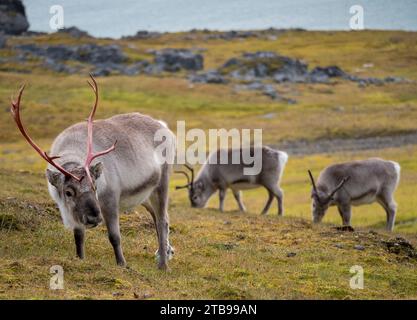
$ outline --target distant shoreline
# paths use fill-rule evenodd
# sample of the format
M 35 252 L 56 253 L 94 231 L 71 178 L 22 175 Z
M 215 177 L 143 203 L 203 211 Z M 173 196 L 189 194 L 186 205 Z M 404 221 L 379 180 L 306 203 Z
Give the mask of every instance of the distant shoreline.
M 397 32 L 416 33 L 417 30 L 389 29 L 373 29 L 353 30 L 347 29 L 327 30 L 315 29 L 293 28 L 277 28 L 271 27 L 263 29 L 233 29 L 227 30 L 205 29 L 192 29 L 185 31 L 168 31 L 138 30 L 135 33 L 118 37 L 103 37 L 91 35 L 87 31 L 82 29 L 75 26 L 70 26 L 60 30 L 63 30 L 71 28 L 76 28 L 82 32 L 87 32 L 91 38 L 100 39 L 111 39 L 116 40 L 133 38 L 137 36 L 138 33 L 145 33 L 158 35 L 181 34 L 193 34 L 197 33 L 216 34 L 224 34 L 236 32 L 238 33 L 242 32 L 243 33 L 247 32 L 251 33 L 286 32 L 330 32 L 328 33 L 337 32 Z M 26 34 L 36 34 L 40 35 L 45 34 L 49 34 L 51 35 L 60 31 L 54 31 L 48 32 L 36 30 L 29 29 Z

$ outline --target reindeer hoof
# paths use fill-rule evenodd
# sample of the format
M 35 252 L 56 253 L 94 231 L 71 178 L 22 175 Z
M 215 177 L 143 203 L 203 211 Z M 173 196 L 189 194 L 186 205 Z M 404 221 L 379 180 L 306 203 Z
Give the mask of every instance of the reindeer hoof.
M 174 248 L 170 245 L 169 244 L 167 251 L 167 259 L 170 260 L 172 259 L 175 253 L 175 252 Z M 158 249 L 155 253 L 156 260 L 159 262 L 160 260 L 160 256 L 159 251 Z

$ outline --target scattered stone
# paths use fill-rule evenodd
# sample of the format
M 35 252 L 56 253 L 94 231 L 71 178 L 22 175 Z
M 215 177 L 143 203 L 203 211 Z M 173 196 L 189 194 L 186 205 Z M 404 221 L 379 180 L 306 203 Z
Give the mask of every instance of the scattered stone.
M 223 74 L 239 80 L 249 81 L 258 78 L 273 78 L 277 82 L 281 82 L 290 81 L 295 82 L 299 80 L 298 78 L 306 74 L 307 69 L 307 65 L 298 60 L 278 55 L 276 53 L 267 51 L 259 51 L 254 53 L 245 53 L 242 57 L 230 59 L 218 70 Z
M 16 48 L 24 52 L 27 52 L 36 56 L 45 57 L 55 60 L 61 61 L 72 60 L 94 64 L 105 63 L 122 63 L 127 59 L 119 45 L 107 45 L 85 44 L 78 46 L 55 45 L 51 46 L 38 46 L 34 44 L 17 45 Z
M 25 8 L 21 0 L 0 0 L 0 32 L 4 32 L 6 34 L 15 35 L 19 35 L 28 30 L 29 26 L 25 11 Z
M 158 32 L 154 32 L 143 30 L 139 30 L 135 35 L 131 36 L 125 36 L 120 39 L 132 40 L 153 39 L 160 37 L 163 34 Z
M 365 250 L 365 247 L 362 245 L 356 245 L 355 244 L 354 249 L 361 251 Z
M 412 258 L 416 259 L 417 257 L 417 252 L 413 245 L 407 240 L 404 238 L 397 236 L 397 237 L 387 240 L 383 240 L 382 242 L 389 252 L 392 253 L 399 255 L 404 255 L 410 258 Z
M 224 84 L 228 82 L 229 81 L 225 79 L 225 77 L 221 75 L 218 71 L 214 70 L 210 70 L 207 72 L 198 74 L 194 74 L 189 77 L 189 80 L 194 83 L 203 83 L 220 84 Z
M 278 93 L 274 86 L 270 85 L 265 85 L 263 89 L 262 93 L 267 96 L 274 100 L 278 98 Z
M 272 119 L 276 117 L 276 113 L 269 113 L 265 114 L 261 116 L 260 117 L 264 119 Z
M 0 31 L 0 49 L 2 49 L 6 47 L 7 39 L 7 38 L 4 34 L 4 33 Z
M 338 226 L 340 227 L 335 227 L 336 230 L 341 231 L 353 232 L 355 231 L 353 227 L 351 226 Z
M 163 71 L 176 72 L 182 70 L 197 71 L 203 69 L 203 57 L 201 54 L 192 52 L 191 50 L 185 49 L 173 49 L 169 48 L 154 52 L 155 56 L 154 61 L 155 64 L 160 66 Z
M 78 39 L 84 37 L 92 37 L 85 31 L 81 30 L 78 28 L 74 26 L 66 28 L 65 28 L 58 30 L 58 34 L 59 33 L 67 34 L 73 37 Z
M 330 66 L 326 67 L 317 67 L 315 68 L 309 73 L 308 77 L 310 82 L 317 83 L 324 83 L 328 82 L 330 78 L 339 77 L 343 77 L 347 74 L 337 66 Z
M 125 295 L 121 292 L 113 292 L 112 295 L 116 297 L 119 297 Z

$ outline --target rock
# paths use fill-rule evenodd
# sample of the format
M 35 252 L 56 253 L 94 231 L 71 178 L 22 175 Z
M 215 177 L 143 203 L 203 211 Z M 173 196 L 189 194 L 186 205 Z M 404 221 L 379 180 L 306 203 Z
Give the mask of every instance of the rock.
M 354 249 L 361 251 L 365 250 L 365 247 L 362 245 L 356 245 L 355 244 Z
M 24 6 L 21 0 L 0 0 L 0 32 L 4 32 L 6 34 L 15 35 L 19 35 L 28 30 L 29 24 L 26 15 Z
M 76 48 L 75 59 L 82 62 L 86 62 L 94 64 L 101 63 L 121 63 L 125 61 L 126 57 L 121 49 L 119 45 L 107 45 L 101 46 L 94 44 L 86 44 L 80 46 Z
M 339 243 L 338 243 L 334 245 L 336 246 L 334 247 L 340 248 L 338 249 L 343 249 L 344 247 L 344 245 Z
M 292 59 L 284 56 L 277 55 L 276 53 L 267 51 L 259 51 L 252 53 L 245 53 L 242 57 L 229 59 L 219 70 L 222 74 L 230 76 L 238 80 L 250 81 L 254 79 L 267 78 L 273 78 L 277 82 L 300 82 L 305 81 L 307 73 L 307 65 L 296 59 Z
M 84 37 L 92 37 L 85 31 L 81 30 L 78 28 L 74 26 L 66 28 L 65 28 L 58 30 L 58 34 L 59 33 L 67 34 L 73 37 L 78 39 Z
M 328 82 L 330 78 L 339 77 L 344 77 L 347 75 L 346 74 L 340 67 L 336 66 L 330 66 L 326 67 L 316 67 L 310 72 L 308 77 L 310 81 L 310 82 L 317 83 L 324 83 Z
M 125 36 L 121 38 L 124 39 L 129 40 L 146 39 L 152 39 L 160 37 L 162 34 L 158 32 L 154 32 L 143 30 L 139 30 L 135 35 L 131 36 Z
M 62 63 L 56 62 L 55 60 L 48 58 L 46 58 L 44 62 L 44 67 L 45 67 L 52 70 L 56 72 L 63 73 L 73 74 L 77 72 L 78 70 L 77 68 L 71 67 L 66 65 Z
M 0 31 L 0 49 L 2 49 L 6 47 L 7 39 L 7 38 L 2 31 L 1 33 Z
M 94 44 L 85 44 L 78 46 L 55 45 L 51 46 L 38 46 L 34 44 L 25 44 L 16 46 L 17 49 L 34 55 L 48 58 L 54 60 L 59 61 L 74 60 L 93 64 L 110 63 L 121 63 L 125 61 L 126 57 L 121 49 L 119 45 L 106 45 L 102 46 Z
M 278 93 L 274 86 L 272 85 L 265 85 L 262 91 L 263 94 L 273 99 L 277 99 L 278 97 Z
M 287 257 L 295 257 L 296 255 L 296 253 L 294 252 L 289 252 L 288 254 L 287 252 Z
M 149 66 L 149 62 L 145 60 L 143 60 L 130 65 L 126 66 L 122 72 L 123 74 L 128 75 L 130 76 L 139 74 L 140 73 L 148 66 Z
M 336 230 L 341 231 L 354 232 L 354 228 L 351 226 L 341 226 L 339 227 L 335 227 Z
M 172 72 L 176 72 L 182 70 L 198 71 L 203 69 L 203 57 L 201 54 L 195 53 L 190 50 L 186 49 L 170 49 L 170 48 L 154 52 L 155 56 L 154 63 L 159 66 L 165 71 Z
M 406 80 L 405 79 L 401 77 L 389 76 L 384 79 L 384 82 L 389 83 L 399 83 L 406 82 Z
M 209 72 L 191 75 L 189 78 L 190 81 L 194 83 L 203 83 L 220 84 L 224 84 L 228 82 L 229 81 L 225 79 L 225 77 L 221 75 L 218 71 L 214 70 L 210 70 Z
M 417 259 L 417 252 L 413 245 L 406 239 L 398 236 L 385 241 L 386 240 L 382 240 L 382 242 L 390 253 L 393 253 L 399 255 L 404 255 L 410 258 L 412 258 Z

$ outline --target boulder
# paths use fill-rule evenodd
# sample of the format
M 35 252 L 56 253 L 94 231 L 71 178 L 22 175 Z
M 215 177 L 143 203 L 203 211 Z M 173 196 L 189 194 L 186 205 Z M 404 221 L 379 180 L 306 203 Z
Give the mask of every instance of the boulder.
M 0 32 L 4 32 L 6 34 L 15 35 L 19 35 L 28 30 L 29 24 L 26 15 L 24 6 L 21 0 L 0 0 Z
M 148 39 L 154 39 L 160 37 L 162 34 L 158 32 L 155 32 L 143 30 L 139 30 L 135 35 L 131 36 L 125 36 L 121 38 L 124 39 L 129 40 Z
M 2 49 L 6 47 L 7 41 L 7 37 L 3 34 L 5 33 L 0 32 L 0 49 Z
M 214 70 L 211 70 L 205 73 L 191 75 L 189 78 L 190 81 L 196 83 L 203 83 L 220 84 L 224 84 L 228 82 L 218 71 Z
M 266 51 L 259 51 L 254 53 L 245 53 L 241 58 L 231 58 L 219 69 L 221 73 L 232 77 L 239 80 L 250 81 L 255 79 L 268 78 L 273 78 L 277 82 L 297 82 L 305 80 L 307 73 L 307 65 L 298 60 L 276 54 L 277 53 Z
M 55 45 L 51 46 L 38 46 L 34 44 L 26 44 L 15 47 L 20 50 L 34 55 L 48 58 L 54 60 L 59 61 L 74 60 L 93 64 L 114 63 L 121 63 L 127 59 L 119 45 L 106 45 L 102 46 L 94 44 L 85 44 L 78 46 Z
M 190 50 L 186 49 L 169 49 L 171 48 L 153 52 L 155 56 L 154 60 L 154 64 L 158 65 L 163 71 L 174 72 L 180 71 L 182 69 L 192 71 L 197 71 L 203 69 L 203 57 L 201 54 L 195 53 Z
M 84 37 L 91 37 L 87 32 L 80 29 L 74 26 L 66 28 L 65 28 L 58 30 L 58 33 L 71 35 L 70 36 L 78 39 Z

